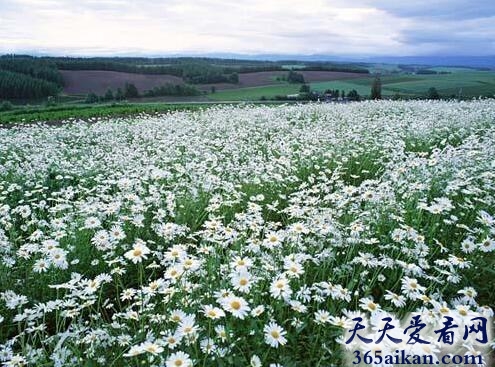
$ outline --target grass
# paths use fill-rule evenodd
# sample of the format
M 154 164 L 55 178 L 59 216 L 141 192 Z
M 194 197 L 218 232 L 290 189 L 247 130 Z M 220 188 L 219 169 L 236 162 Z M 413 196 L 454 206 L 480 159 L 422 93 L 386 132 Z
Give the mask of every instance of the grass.
M 395 92 L 409 94 L 423 94 L 431 87 L 435 87 L 441 95 L 457 94 L 460 89 L 464 90 L 462 96 L 471 97 L 482 95 L 486 96 L 495 94 L 495 73 L 482 71 L 467 71 L 465 72 L 457 72 L 449 74 L 435 75 L 429 75 L 421 76 L 423 79 L 407 80 L 385 84 L 383 89 Z
M 412 98 L 425 96 L 429 88 L 435 87 L 441 96 L 448 97 L 452 95 L 457 96 L 460 89 L 462 97 L 469 98 L 481 96 L 491 96 L 495 94 L 495 72 L 479 71 L 462 68 L 434 68 L 438 71 L 449 71 L 450 74 L 415 75 L 401 74 L 383 75 L 381 79 L 382 83 L 382 96 L 391 97 L 397 94 Z M 298 93 L 300 85 L 280 84 L 267 86 L 224 90 L 207 96 L 210 100 L 221 101 L 258 100 L 264 97 L 269 99 L 277 96 Z M 361 96 L 367 97 L 370 93 L 370 89 L 374 76 L 368 76 L 350 80 L 338 80 L 310 83 L 311 89 L 322 92 L 328 89 L 343 90 L 347 93 L 354 88 Z
M 50 107 L 21 108 L 3 112 L 0 113 L 0 124 L 41 121 L 58 121 L 78 118 L 83 119 L 99 117 L 116 116 L 123 116 L 141 113 L 154 113 L 172 111 L 187 109 L 196 109 L 200 107 L 200 104 L 168 104 L 163 103 L 159 104 L 112 104 L 90 105 L 65 105 Z
M 66 104 L 49 107 L 45 106 L 41 106 L 17 107 L 9 111 L 0 112 L 0 125 L 7 125 L 13 123 L 24 123 L 44 121 L 57 122 L 73 119 L 87 119 L 105 117 L 129 116 L 144 113 L 149 114 L 170 112 L 184 110 L 196 110 L 209 107 L 228 102 L 220 100 L 219 101 L 185 102 L 172 103 L 168 102 L 140 103 L 126 103 L 104 104 L 86 105 L 88 104 Z M 287 103 L 287 101 L 265 101 L 261 104 L 274 104 Z
M 486 71 L 474 71 L 470 69 L 448 68 L 443 68 L 437 71 L 448 71 L 452 70 L 451 74 L 431 75 L 407 75 L 403 74 L 395 75 L 385 75 L 381 77 L 382 85 L 382 95 L 387 96 L 392 96 L 396 94 L 412 97 L 420 97 L 424 96 L 429 88 L 435 87 L 442 96 L 448 97 L 452 95 L 457 95 L 460 89 L 462 89 L 461 96 L 466 97 L 491 96 L 495 94 L 495 73 Z M 368 96 L 373 77 L 365 77 L 356 79 L 343 81 L 335 81 L 311 83 L 311 88 L 320 91 L 327 89 L 336 89 L 348 91 L 355 89 L 361 96 Z

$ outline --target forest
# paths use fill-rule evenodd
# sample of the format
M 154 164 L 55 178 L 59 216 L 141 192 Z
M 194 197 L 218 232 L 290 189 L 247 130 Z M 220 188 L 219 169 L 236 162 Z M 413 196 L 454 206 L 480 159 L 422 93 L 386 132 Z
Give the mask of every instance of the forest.
M 274 61 L 265 61 L 207 58 L 178 57 L 174 58 L 108 57 L 77 58 L 67 57 L 36 57 L 25 55 L 5 55 L 0 57 L 0 99 L 38 99 L 57 95 L 62 89 L 64 85 L 64 80 L 59 70 L 97 70 L 112 71 L 142 74 L 163 74 L 176 76 L 182 78 L 185 83 L 194 84 L 227 83 L 239 84 L 239 74 L 267 71 L 278 71 L 287 70 L 287 64 L 294 65 L 299 70 L 332 71 L 369 73 L 368 69 L 359 65 L 322 62 Z M 190 95 L 192 90 L 180 91 Z

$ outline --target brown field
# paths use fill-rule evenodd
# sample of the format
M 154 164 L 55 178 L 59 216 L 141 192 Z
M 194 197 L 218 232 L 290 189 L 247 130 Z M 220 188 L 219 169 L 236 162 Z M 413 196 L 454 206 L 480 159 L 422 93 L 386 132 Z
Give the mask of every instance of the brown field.
M 64 92 L 68 94 L 86 94 L 92 92 L 102 96 L 109 88 L 115 91 L 118 87 L 123 88 L 126 82 L 133 83 L 137 88 L 141 92 L 169 83 L 176 84 L 183 84 L 182 78 L 170 75 L 163 75 L 141 74 L 110 71 L 92 70 L 61 70 L 65 83 Z M 218 90 L 242 88 L 264 86 L 278 84 L 284 82 L 277 82 L 275 77 L 286 75 L 288 71 L 268 71 L 264 72 L 259 72 L 239 74 L 239 84 L 221 83 L 196 85 L 199 90 L 209 91 L 213 85 Z M 318 71 L 300 71 L 304 76 L 306 82 L 313 82 L 339 80 L 357 78 L 362 78 L 365 74 L 342 72 Z
M 239 84 L 222 83 L 210 84 L 203 84 L 198 86 L 199 89 L 204 90 L 210 90 L 213 85 L 218 90 L 253 87 L 272 85 L 280 83 L 275 80 L 277 76 L 282 76 L 287 75 L 288 71 L 267 71 L 265 72 L 261 72 L 245 73 L 239 74 Z M 342 72 L 320 71 L 297 71 L 302 74 L 303 74 L 306 82 L 314 82 L 338 80 L 360 78 L 365 77 L 367 74 L 358 73 Z
M 102 96 L 109 88 L 115 91 L 118 87 L 123 88 L 126 82 L 133 83 L 137 88 L 141 92 L 169 83 L 176 84 L 183 84 L 182 78 L 170 75 L 158 75 L 138 74 L 112 71 L 80 70 L 61 70 L 65 83 L 64 92 L 68 94 L 86 94 L 92 92 Z

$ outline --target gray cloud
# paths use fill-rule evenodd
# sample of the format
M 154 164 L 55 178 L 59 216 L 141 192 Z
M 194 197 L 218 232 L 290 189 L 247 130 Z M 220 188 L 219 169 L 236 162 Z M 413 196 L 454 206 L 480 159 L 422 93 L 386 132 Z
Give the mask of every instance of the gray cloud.
M 478 0 L 474 1 L 462 0 L 417 0 L 409 1 L 387 0 L 364 0 L 360 2 L 369 6 L 373 6 L 381 9 L 401 17 L 405 17 L 409 18 L 414 17 L 427 18 L 454 19 L 462 20 L 489 17 L 495 15 L 495 2 L 492 0 Z

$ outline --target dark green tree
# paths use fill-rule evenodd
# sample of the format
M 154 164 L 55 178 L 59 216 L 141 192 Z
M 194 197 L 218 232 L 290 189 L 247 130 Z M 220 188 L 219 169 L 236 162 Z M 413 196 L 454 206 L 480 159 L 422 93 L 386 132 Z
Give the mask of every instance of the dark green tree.
M 60 87 L 56 84 L 43 79 L 33 77 L 28 74 L 24 74 L 0 69 L 0 98 L 11 99 L 31 99 L 57 95 L 59 93 Z
M 310 86 L 308 84 L 305 84 L 301 85 L 301 86 L 299 90 L 300 93 L 310 93 Z
M 115 95 L 115 100 L 120 101 L 124 99 L 125 97 L 123 92 L 121 88 L 118 88 Z
M 108 89 L 105 94 L 104 96 L 104 100 L 109 101 L 113 100 L 114 98 L 114 97 L 113 93 L 111 89 Z
M 360 96 L 356 90 L 354 89 L 350 91 L 349 91 L 347 95 L 347 98 L 352 101 L 358 101 L 360 100 Z
M 287 76 L 287 81 L 290 83 L 303 83 L 305 82 L 304 77 L 303 75 L 292 70 L 290 70 Z
M 236 84 L 239 83 L 239 78 L 238 73 L 232 73 L 228 78 L 228 82 Z
M 4 102 L 0 103 L 0 112 L 12 110 L 13 108 L 13 106 L 11 102 L 7 101 L 2 101 Z
M 91 92 L 86 97 L 85 103 L 91 104 L 96 103 L 99 101 L 99 98 L 95 93 Z
M 46 106 L 51 107 L 56 106 L 57 102 L 55 97 L 53 96 L 49 96 L 47 97 Z
M 378 76 L 377 74 L 375 78 L 373 81 L 371 88 L 371 96 L 370 94 L 371 99 L 375 100 L 380 99 L 382 98 L 381 89 L 381 82 L 379 74 Z
M 139 93 L 135 85 L 131 83 L 126 82 L 125 85 L 124 90 L 124 94 L 126 98 L 134 98 L 139 97 Z
M 440 99 L 440 96 L 436 88 L 432 87 L 428 89 L 427 94 L 427 98 L 432 100 L 436 100 Z

